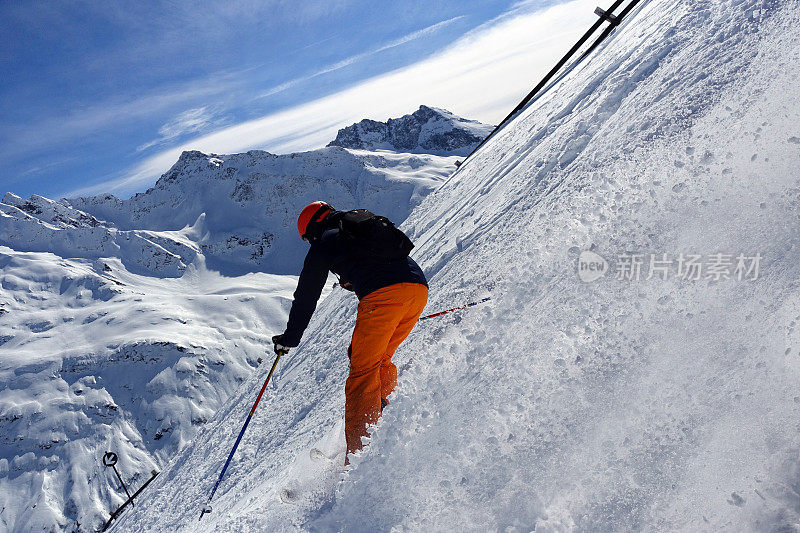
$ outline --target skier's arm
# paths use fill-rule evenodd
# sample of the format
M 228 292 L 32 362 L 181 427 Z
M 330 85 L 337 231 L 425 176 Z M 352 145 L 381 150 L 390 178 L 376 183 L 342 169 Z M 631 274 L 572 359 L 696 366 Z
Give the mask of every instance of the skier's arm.
M 282 337 L 282 344 L 289 347 L 297 346 L 312 316 L 327 279 L 330 263 L 328 256 L 320 246 L 315 244 L 310 249 L 305 258 L 304 265 L 299 278 L 286 329 Z

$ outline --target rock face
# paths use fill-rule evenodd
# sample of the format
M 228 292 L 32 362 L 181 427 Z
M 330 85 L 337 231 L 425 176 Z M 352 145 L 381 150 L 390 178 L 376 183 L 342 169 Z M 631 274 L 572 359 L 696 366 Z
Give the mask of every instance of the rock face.
M 339 146 L 352 149 L 375 150 L 382 149 L 402 152 L 465 156 L 479 144 L 491 131 L 494 127 L 478 122 L 461 118 L 443 109 L 428 107 L 423 105 L 414 113 L 395 119 L 389 119 L 386 123 L 367 119 L 340 130 L 335 140 L 327 146 Z

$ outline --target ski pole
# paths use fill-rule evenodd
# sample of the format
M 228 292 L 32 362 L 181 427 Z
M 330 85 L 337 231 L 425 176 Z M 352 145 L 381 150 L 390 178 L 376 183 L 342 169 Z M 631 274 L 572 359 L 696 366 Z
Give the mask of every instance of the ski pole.
M 491 297 L 488 297 L 481 300 L 474 302 L 469 303 L 462 306 L 456 307 L 435 313 L 428 315 L 419 318 L 420 321 L 430 319 L 459 310 L 462 310 L 485 302 L 491 300 Z
M 257 397 L 234 444 L 232 449 L 213 488 L 206 504 L 202 510 L 199 520 L 201 520 L 205 513 L 211 512 L 211 508 L 210 503 L 222 479 L 243 436 L 266 388 L 273 374 L 280 359 L 286 352 L 279 352 Z

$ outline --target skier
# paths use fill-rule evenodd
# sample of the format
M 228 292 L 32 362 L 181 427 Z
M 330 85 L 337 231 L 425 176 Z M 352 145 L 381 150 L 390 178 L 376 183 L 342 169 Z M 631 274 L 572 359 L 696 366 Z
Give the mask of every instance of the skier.
M 272 338 L 276 353 L 287 353 L 290 348 L 298 345 L 315 309 L 330 270 L 339 277 L 341 287 L 354 291 L 359 299 L 356 322 L 348 352 L 350 367 L 345 389 L 345 435 L 348 455 L 363 448 L 361 437 L 368 436 L 367 426 L 376 422 L 388 402 L 387 398 L 397 384 L 397 370 L 391 359 L 396 349 L 412 330 L 427 303 L 428 290 L 427 281 L 421 269 L 407 254 L 413 246 L 404 234 L 383 217 L 378 217 L 366 210 L 338 211 L 325 202 L 318 201 L 310 204 L 303 209 L 298 218 L 298 230 L 301 238 L 310 244 L 299 279 L 285 332 Z

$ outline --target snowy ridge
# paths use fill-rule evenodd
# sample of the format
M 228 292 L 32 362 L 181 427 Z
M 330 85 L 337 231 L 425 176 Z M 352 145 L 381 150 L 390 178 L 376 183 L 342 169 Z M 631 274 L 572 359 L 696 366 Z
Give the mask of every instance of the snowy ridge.
M 120 231 L 113 227 L 106 226 L 91 215 L 40 196 L 33 196 L 26 201 L 11 193 L 7 193 L 0 204 L 0 242 L 18 250 L 52 252 L 65 257 L 97 258 L 104 257 L 121 257 L 129 270 L 161 276 L 179 277 L 196 255 L 196 247 L 155 233 L 136 231 Z
M 340 478 L 334 465 L 311 477 L 305 469 L 312 448 L 339 455 L 346 353 L 355 307 L 352 297 L 335 293 L 322 303 L 302 344 L 289 356 L 263 400 L 216 497 L 214 512 L 198 524 L 197 515 L 264 376 L 262 370 L 241 387 L 154 484 L 143 504 L 123 517 L 116 531 L 329 531 L 487 531 L 570 531 L 605 530 L 734 531 L 792 530 L 800 519 L 800 495 L 797 487 L 800 411 L 800 322 L 798 197 L 800 37 L 800 7 L 793 1 L 734 0 L 674 2 L 651 0 L 586 62 L 513 121 L 452 178 L 422 202 L 403 226 L 418 244 L 414 252 L 431 279 L 431 311 L 492 294 L 492 303 L 419 325 L 396 355 L 401 382 L 364 452 Z M 673 269 L 668 279 L 617 280 L 612 272 L 593 284 L 582 283 L 575 272 L 580 251 L 592 250 L 612 261 L 624 254 L 761 254 L 764 258 L 759 279 L 681 280 Z M 297 495 L 288 505 L 279 496 L 287 486 Z
M 125 230 L 149 230 L 158 232 L 194 228 L 197 247 L 204 255 L 209 266 L 231 275 L 237 275 L 255 270 L 276 273 L 297 273 L 305 253 L 296 240 L 296 214 L 309 202 L 323 198 L 339 209 L 349 209 L 359 205 L 367 205 L 394 220 L 404 220 L 412 208 L 441 183 L 454 169 L 455 158 L 426 154 L 374 153 L 333 147 L 302 153 L 279 155 L 258 151 L 229 155 L 204 154 L 197 151 L 184 152 L 174 166 L 158 180 L 155 186 L 124 201 L 109 194 L 65 200 L 65 205 L 90 214 Z
M 411 114 L 384 122 L 366 119 L 338 131 L 337 138 L 328 145 L 355 149 L 374 150 L 389 150 L 403 152 L 466 156 L 493 130 L 492 126 L 459 117 L 446 110 L 422 105 L 418 110 Z

